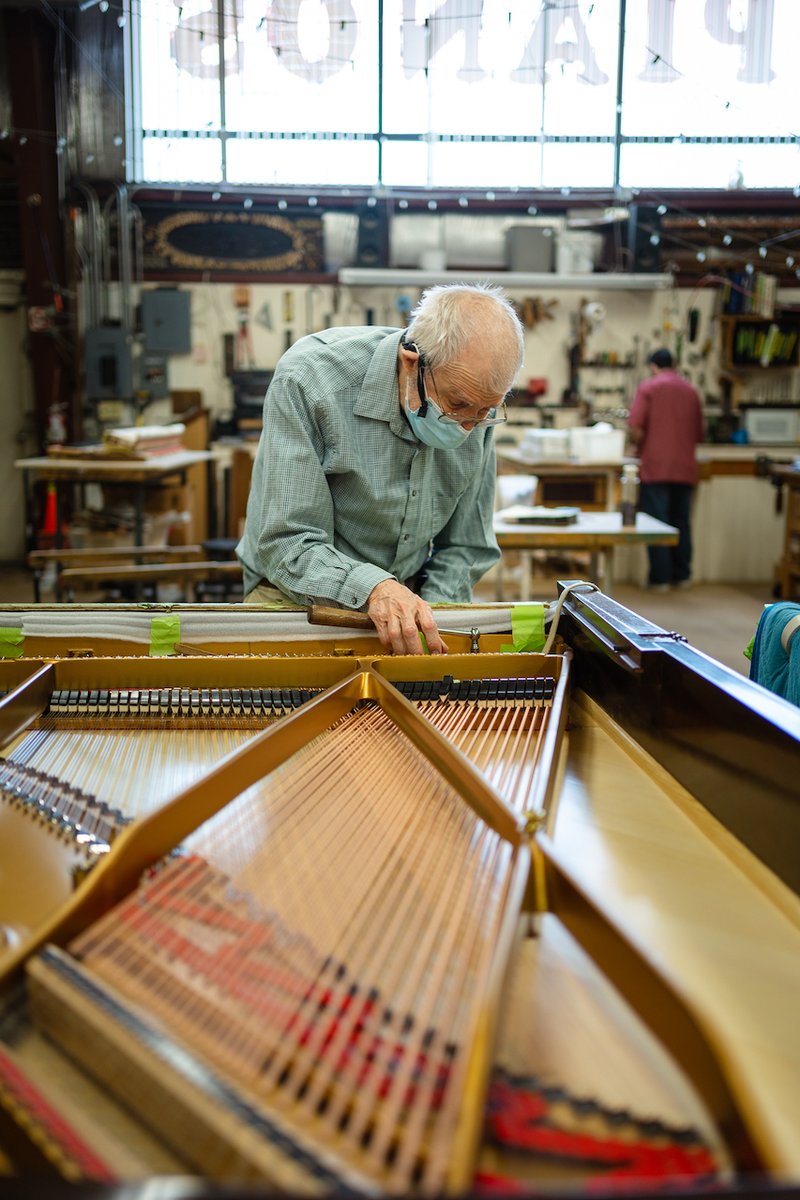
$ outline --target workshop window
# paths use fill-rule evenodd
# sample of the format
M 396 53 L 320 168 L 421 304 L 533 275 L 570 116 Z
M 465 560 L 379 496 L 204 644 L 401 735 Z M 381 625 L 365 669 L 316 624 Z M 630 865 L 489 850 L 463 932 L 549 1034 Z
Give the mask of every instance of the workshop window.
M 792 52 L 800 40 L 800 6 L 793 0 L 547 0 L 275 0 L 129 0 L 132 74 L 133 181 L 317 186 L 498 187 L 793 187 L 800 177 L 794 115 L 797 109 Z

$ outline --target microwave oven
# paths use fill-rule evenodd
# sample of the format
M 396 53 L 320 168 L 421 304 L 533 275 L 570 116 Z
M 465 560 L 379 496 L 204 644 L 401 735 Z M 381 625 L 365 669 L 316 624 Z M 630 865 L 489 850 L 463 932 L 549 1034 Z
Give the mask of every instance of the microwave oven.
M 759 406 L 746 409 L 743 415 L 743 427 L 751 444 L 772 444 L 779 445 L 797 443 L 800 439 L 800 408 L 784 406 L 780 407 Z

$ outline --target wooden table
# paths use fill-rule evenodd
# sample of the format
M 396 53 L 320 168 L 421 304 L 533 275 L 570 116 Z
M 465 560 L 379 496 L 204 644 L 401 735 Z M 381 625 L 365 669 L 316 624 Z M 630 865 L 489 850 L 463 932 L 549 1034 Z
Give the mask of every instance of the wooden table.
M 501 551 L 513 550 L 520 552 L 523 571 L 520 594 L 524 600 L 531 595 L 532 559 L 533 550 L 556 549 L 572 552 L 590 552 L 590 579 L 599 585 L 606 595 L 612 595 L 613 575 L 613 550 L 620 545 L 677 545 L 679 530 L 643 513 L 636 513 L 635 525 L 623 526 L 621 514 L 612 512 L 580 512 L 576 522 L 564 525 L 503 522 L 499 513 L 494 518 L 494 531 Z
M 210 452 L 185 450 L 144 460 L 103 459 L 92 457 L 83 458 L 35 457 L 16 460 L 14 465 L 23 472 L 25 491 L 26 512 L 29 525 L 28 534 L 29 550 L 34 548 L 35 528 L 33 489 L 38 483 L 54 483 L 56 491 L 56 516 L 55 549 L 61 545 L 63 487 L 93 483 L 131 486 L 134 494 L 134 546 L 143 545 L 145 494 L 148 488 L 160 486 L 173 477 L 183 483 L 188 469 L 196 464 L 210 461 L 214 458 Z
M 515 448 L 499 445 L 497 449 L 498 474 L 529 473 L 538 477 L 537 503 L 552 505 L 578 505 L 585 510 L 611 510 L 616 508 L 619 479 L 624 463 L 638 461 L 633 458 L 616 459 L 612 461 L 582 462 L 570 459 L 534 459 Z

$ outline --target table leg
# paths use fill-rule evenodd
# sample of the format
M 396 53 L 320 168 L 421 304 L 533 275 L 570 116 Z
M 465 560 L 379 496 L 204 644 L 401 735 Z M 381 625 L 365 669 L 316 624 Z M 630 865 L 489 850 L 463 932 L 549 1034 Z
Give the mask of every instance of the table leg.
M 146 487 L 145 483 L 138 483 L 135 489 L 134 544 L 140 548 L 144 543 L 144 512 Z M 134 598 L 136 602 L 140 602 L 142 597 L 141 583 L 136 582 L 134 589 Z M 136 559 L 137 564 L 142 560 Z
M 135 489 L 134 542 L 136 546 L 143 546 L 145 485 L 142 483 L 138 483 Z
M 520 599 L 524 602 L 530 599 L 532 588 L 532 553 L 523 549 L 520 553 L 521 567 L 520 592 Z
M 505 573 L 504 566 L 504 552 L 502 551 L 496 566 L 495 583 L 495 598 L 496 602 L 503 602 L 504 598 L 504 577 Z
M 599 553 L 602 561 L 602 575 L 600 584 L 601 588 L 605 595 L 611 597 L 613 589 L 613 559 L 614 547 L 602 548 Z

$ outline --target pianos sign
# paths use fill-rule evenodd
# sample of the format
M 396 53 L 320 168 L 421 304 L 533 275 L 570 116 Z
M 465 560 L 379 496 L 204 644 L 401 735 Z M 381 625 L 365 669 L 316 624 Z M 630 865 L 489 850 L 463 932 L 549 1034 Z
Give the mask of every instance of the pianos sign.
M 554 69 L 569 63 L 579 81 L 592 85 L 607 84 L 609 77 L 599 64 L 593 28 L 597 31 L 600 5 L 585 0 L 547 0 L 542 4 L 532 2 L 496 4 L 483 0 L 444 0 L 424 6 L 416 0 L 387 0 L 384 6 L 383 36 L 394 18 L 399 28 L 399 50 L 407 79 L 427 70 L 428 64 L 447 47 L 460 46 L 461 63 L 456 72 L 460 81 L 478 84 L 494 71 L 486 43 L 496 44 L 503 23 L 523 29 L 522 41 L 515 37 L 517 61 L 507 74 L 511 81 L 539 86 Z M 219 77 L 217 42 L 222 40 L 226 75 L 242 74 L 246 67 L 247 46 L 253 36 L 266 38 L 278 67 L 309 82 L 321 83 L 351 69 L 359 37 L 379 37 L 377 2 L 360 5 L 357 0 L 275 0 L 253 21 L 246 0 L 230 0 L 225 6 L 226 29 L 218 35 L 216 4 L 198 13 L 199 4 L 176 4 L 178 19 L 171 37 L 171 53 L 177 68 L 197 78 L 210 79 Z M 772 79 L 771 60 L 775 0 L 705 0 L 702 17 L 706 34 L 717 43 L 741 47 L 738 77 L 741 82 L 764 85 Z M 680 72 L 670 68 L 676 57 L 674 21 L 682 5 L 699 8 L 701 0 L 646 0 L 646 45 L 636 50 L 643 56 L 640 78 L 661 83 L 680 78 Z M 601 11 L 605 32 L 622 17 L 607 2 Z

